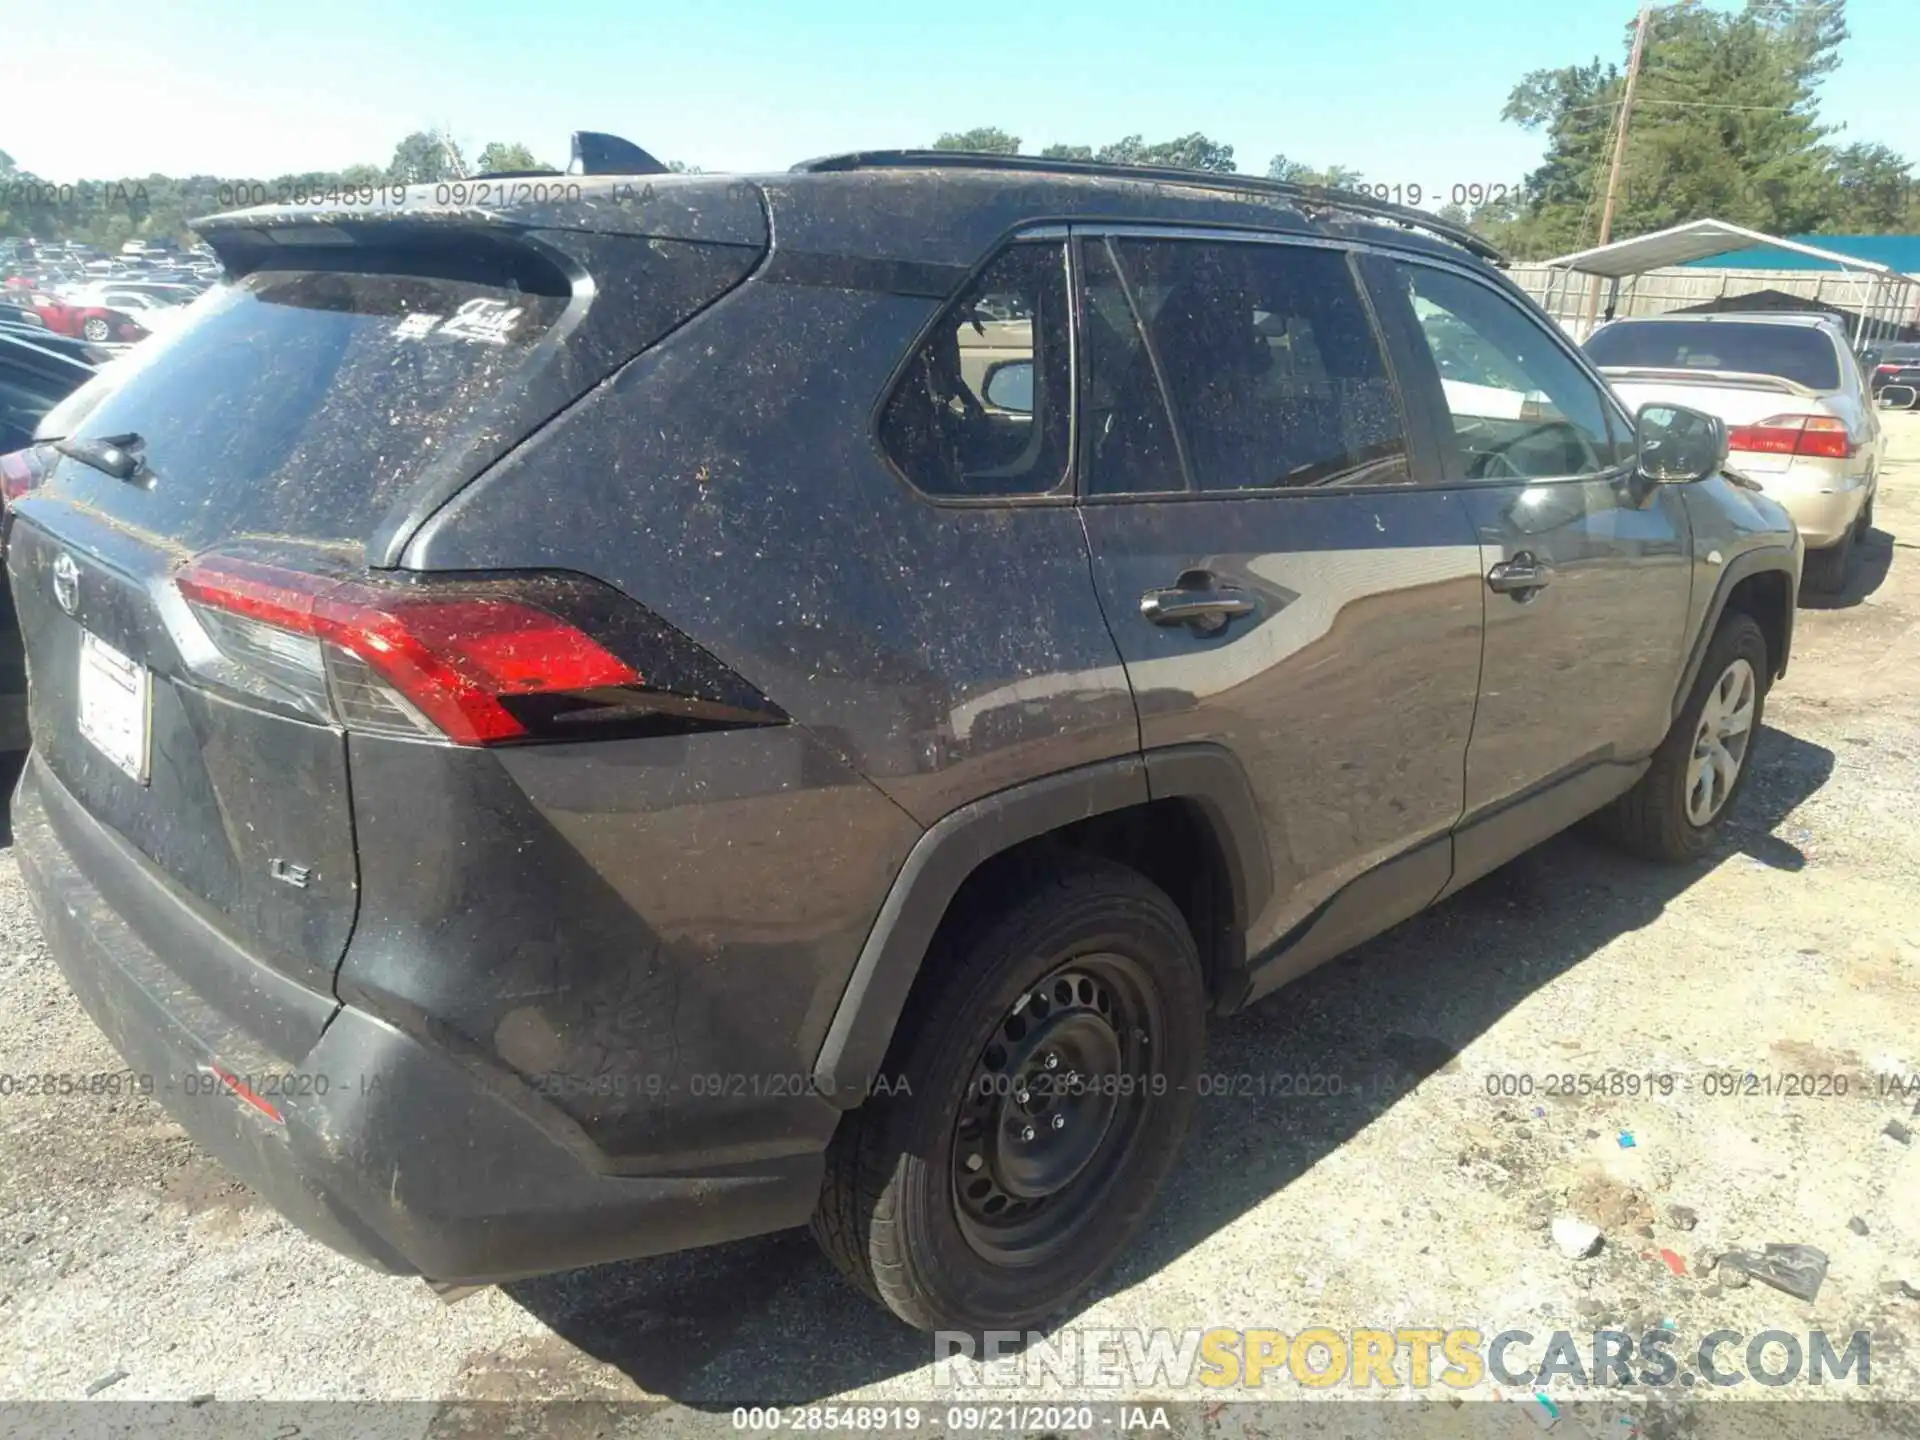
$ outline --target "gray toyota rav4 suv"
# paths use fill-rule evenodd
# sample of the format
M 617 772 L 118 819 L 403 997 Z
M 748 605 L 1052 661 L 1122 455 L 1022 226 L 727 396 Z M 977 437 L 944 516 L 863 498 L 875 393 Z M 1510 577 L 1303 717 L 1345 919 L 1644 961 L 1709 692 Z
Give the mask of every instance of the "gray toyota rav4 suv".
M 19 860 L 57 962 L 135 1076 L 204 1146 L 310 1233 L 369 1264 L 450 1284 L 495 1281 L 809 1224 L 854 1284 L 918 1327 L 1021 1326 L 1073 1304 L 1139 1227 L 1187 1129 L 1208 1018 L 1244 1006 L 1594 811 L 1633 850 L 1681 862 L 1704 852 L 1750 768 L 1767 689 L 1787 663 L 1802 548 L 1779 507 L 1722 471 L 1720 422 L 1674 405 L 1630 414 L 1475 236 L 1418 211 L 1240 177 L 904 151 L 841 156 L 750 179 L 653 174 L 639 151 L 622 172 L 493 178 L 228 214 L 201 223 L 227 274 L 191 316 L 52 412 L 31 449 L 7 457 L 7 562 L 30 663 L 33 754 L 13 802 Z

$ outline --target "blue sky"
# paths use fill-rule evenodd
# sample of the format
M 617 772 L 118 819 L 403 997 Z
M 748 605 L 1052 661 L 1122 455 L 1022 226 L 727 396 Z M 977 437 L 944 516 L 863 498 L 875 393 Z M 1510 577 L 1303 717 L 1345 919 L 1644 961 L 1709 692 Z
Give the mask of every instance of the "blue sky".
M 1540 154 L 1539 138 L 1498 119 L 1507 91 L 1525 71 L 1606 56 L 1621 59 L 1636 0 L 1213 0 L 1176 6 L 1127 0 L 975 0 L 943 6 L 887 0 L 741 0 L 668 6 L 612 0 L 481 0 L 460 4 L 421 0 L 67 0 L 16 7 L 8 26 L 14 56 L 0 110 L 0 147 L 35 174 L 66 180 L 164 172 L 259 176 L 388 160 L 395 140 L 412 129 L 445 125 L 472 153 L 490 139 L 522 140 L 558 164 L 575 127 L 620 132 L 664 157 L 716 169 L 767 169 L 838 149 L 928 143 L 942 130 L 997 123 L 1023 137 L 1029 150 L 1057 141 L 1099 143 L 1136 131 L 1157 140 L 1197 129 L 1234 146 L 1242 170 L 1261 171 L 1276 150 L 1314 165 L 1347 164 L 1375 182 L 1418 183 L 1431 193 L 1459 184 L 1518 181 Z M 1882 141 L 1920 161 L 1911 126 L 1913 73 L 1920 60 L 1920 0 L 1851 0 L 1844 66 L 1826 85 L 1824 115 L 1851 139 Z

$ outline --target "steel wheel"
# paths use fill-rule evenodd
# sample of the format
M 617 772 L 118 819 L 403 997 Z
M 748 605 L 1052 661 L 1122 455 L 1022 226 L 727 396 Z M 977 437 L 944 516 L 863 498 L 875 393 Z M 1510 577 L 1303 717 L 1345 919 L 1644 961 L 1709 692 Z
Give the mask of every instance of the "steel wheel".
M 1747 756 L 1754 721 L 1757 684 L 1753 668 L 1746 658 L 1736 658 L 1728 665 L 1710 691 L 1700 715 L 1686 777 L 1686 814 L 1691 823 L 1702 828 L 1712 823 L 1726 803 Z
M 1090 1217 L 1136 1136 L 1146 1100 L 1147 1061 L 1160 1020 L 1144 976 L 1135 961 L 1115 953 L 1079 957 L 1048 976 L 1013 1004 L 973 1067 L 952 1142 L 953 1201 L 961 1233 L 974 1252 L 998 1265 L 1032 1265 L 1056 1253 Z

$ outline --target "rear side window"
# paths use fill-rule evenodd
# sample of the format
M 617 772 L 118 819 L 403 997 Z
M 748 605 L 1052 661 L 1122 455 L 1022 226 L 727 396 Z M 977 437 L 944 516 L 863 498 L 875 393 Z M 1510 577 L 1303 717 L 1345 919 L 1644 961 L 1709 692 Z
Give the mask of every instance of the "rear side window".
M 496 402 L 567 304 L 566 294 L 529 292 L 513 279 L 319 269 L 268 269 L 249 274 L 197 306 L 191 321 L 159 338 L 75 429 L 78 438 L 138 434 L 154 479 L 138 509 L 142 527 L 200 542 L 242 532 L 286 533 L 322 539 L 360 539 L 459 428 Z
M 1379 341 L 1343 252 L 1274 244 L 1118 238 L 1110 245 L 1131 306 L 1149 344 L 1112 351 L 1130 368 L 1120 377 L 1099 373 L 1100 346 L 1090 343 L 1094 392 L 1111 389 L 1130 407 L 1150 407 L 1143 376 L 1155 367 L 1170 401 L 1177 436 L 1195 488 L 1202 491 L 1403 484 L 1409 480 L 1403 424 Z M 1165 462 L 1149 429 L 1129 452 L 1141 485 L 1165 489 Z M 1118 488 L 1095 466 L 1089 484 L 1096 491 Z M 1130 408 L 1120 421 L 1136 425 L 1141 417 Z
M 1123 281 L 1108 241 L 1089 241 L 1082 251 L 1082 332 L 1086 358 L 1081 431 L 1082 463 L 1086 492 L 1091 495 L 1184 491 L 1186 480 L 1154 357 L 1146 342 L 1136 301 Z
M 1612 324 L 1596 332 L 1586 343 L 1586 354 L 1598 366 L 1712 370 L 1779 376 L 1816 390 L 1835 390 L 1842 384 L 1836 348 L 1825 332 L 1803 326 L 1757 323 L 1668 321 L 1641 323 L 1627 322 Z
M 909 362 L 881 415 L 880 438 L 890 458 L 916 487 L 934 496 L 986 498 L 1047 494 L 1063 486 L 1068 470 L 1072 379 L 1064 247 L 1057 243 L 1016 243 L 1000 254 L 941 318 Z

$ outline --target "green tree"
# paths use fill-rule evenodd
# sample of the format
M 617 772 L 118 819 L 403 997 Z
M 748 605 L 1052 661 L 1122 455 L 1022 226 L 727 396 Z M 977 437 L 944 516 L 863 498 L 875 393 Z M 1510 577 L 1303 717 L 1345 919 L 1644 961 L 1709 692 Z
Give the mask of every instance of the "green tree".
M 1359 183 L 1363 177 L 1360 171 L 1337 164 L 1321 170 L 1291 159 L 1283 154 L 1277 154 L 1270 160 L 1267 170 L 1267 178 L 1298 184 L 1348 189 Z
M 1183 168 L 1230 174 L 1236 169 L 1233 146 L 1217 144 L 1199 131 L 1184 136 L 1148 144 L 1139 133 L 1099 147 L 1059 143 L 1046 146 L 1040 153 L 1043 158 L 1084 161 L 1094 160 L 1102 163 Z
M 537 160 L 528 146 L 520 143 L 495 141 L 487 144 L 480 152 L 475 162 L 476 173 L 491 173 L 544 170 L 552 170 L 557 168 Z
M 436 182 L 459 177 L 466 169 L 455 145 L 439 132 L 416 131 L 403 138 L 395 148 L 386 176 L 388 182 L 406 184 Z
M 1888 233 L 1912 230 L 1919 221 L 1911 164 L 1886 146 L 1875 144 L 1854 144 L 1835 152 L 1829 171 L 1838 194 L 1836 207 L 1823 228 L 1829 233 Z
M 1819 85 L 1839 64 L 1839 47 L 1846 37 L 1844 0 L 1749 0 L 1737 11 L 1710 8 L 1705 0 L 1676 0 L 1651 11 L 1641 79 L 1628 131 L 1621 192 L 1612 232 L 1616 239 L 1710 216 L 1780 234 L 1830 226 L 1842 206 L 1840 169 L 1818 116 Z M 1529 73 L 1511 91 L 1501 117 L 1544 135 L 1547 153 L 1529 178 L 1523 203 L 1502 214 L 1482 206 L 1473 221 L 1518 256 L 1533 257 L 1580 248 L 1595 239 L 1625 82 L 1618 65 L 1596 58 L 1591 62 Z
M 1106 163 L 1183 168 L 1228 174 L 1236 170 L 1233 146 L 1215 143 L 1199 131 L 1166 141 L 1148 144 L 1136 133 L 1097 150 L 1094 158 Z
M 933 148 L 939 150 L 1011 155 L 1020 153 L 1021 139 L 995 126 L 978 126 L 964 131 L 944 133 L 933 142 Z

